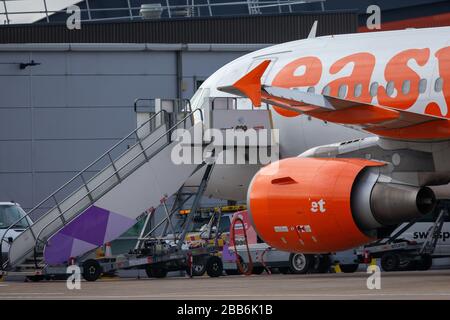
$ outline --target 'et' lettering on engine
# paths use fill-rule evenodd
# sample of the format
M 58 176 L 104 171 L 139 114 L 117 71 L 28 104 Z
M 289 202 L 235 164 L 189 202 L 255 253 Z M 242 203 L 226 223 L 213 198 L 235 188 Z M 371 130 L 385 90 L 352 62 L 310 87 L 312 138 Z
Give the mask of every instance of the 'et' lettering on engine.
M 322 199 L 318 200 L 320 201 L 312 201 L 311 203 L 311 207 L 310 211 L 314 213 L 320 212 L 322 213 L 326 212 L 326 210 L 325 206 L 326 202 Z

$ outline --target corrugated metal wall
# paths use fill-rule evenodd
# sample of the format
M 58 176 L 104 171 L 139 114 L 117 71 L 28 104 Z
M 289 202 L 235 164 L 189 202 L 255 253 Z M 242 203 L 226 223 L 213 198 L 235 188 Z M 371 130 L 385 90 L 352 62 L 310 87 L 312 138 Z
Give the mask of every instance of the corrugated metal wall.
M 315 20 L 319 20 L 318 35 L 352 33 L 357 31 L 358 23 L 358 17 L 356 12 L 334 12 L 332 13 L 308 14 L 298 14 L 220 18 L 187 19 L 110 23 L 83 23 L 81 30 L 68 30 L 65 24 L 0 26 L 0 43 L 267 43 L 280 43 L 305 38 Z
M 86 50 L 62 50 L 60 45 L 35 45 L 36 50 L 27 45 L 14 45 L 23 50 L 11 49 L 0 51 L 0 201 L 17 200 L 27 211 L 72 177 L 136 127 L 136 117 L 133 107 L 135 98 L 176 98 L 177 74 L 176 51 L 146 51 L 124 46 L 113 49 L 108 45 L 87 46 Z M 184 98 L 190 98 L 196 89 L 196 82 L 204 80 L 211 74 L 225 64 L 249 52 L 224 47 L 224 51 L 185 51 L 181 52 L 182 66 L 182 93 Z M 17 63 L 30 61 L 32 59 L 42 64 L 21 70 Z M 86 180 L 99 169 L 95 168 L 86 174 Z M 121 152 L 126 150 L 125 143 Z

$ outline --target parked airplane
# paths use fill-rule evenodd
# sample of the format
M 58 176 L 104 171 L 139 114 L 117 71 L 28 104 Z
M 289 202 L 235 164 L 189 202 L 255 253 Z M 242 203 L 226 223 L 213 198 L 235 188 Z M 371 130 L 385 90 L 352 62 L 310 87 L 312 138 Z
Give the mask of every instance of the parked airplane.
M 193 108 L 200 107 L 204 98 L 240 96 L 250 98 L 254 106 L 260 106 L 263 101 L 273 107 L 273 127 L 280 130 L 280 151 L 282 159 L 263 168 L 249 181 L 236 179 L 240 185 L 248 189 L 247 200 L 254 226 L 261 238 L 272 247 L 292 252 L 316 253 L 337 251 L 355 247 L 386 235 L 397 225 L 431 212 L 436 205 L 435 186 L 441 186 L 446 193 L 450 179 L 450 121 L 450 52 L 449 27 L 319 37 L 275 45 L 238 58 L 220 69 L 204 82 L 192 100 Z M 211 195 L 232 194 L 235 186 L 223 184 L 212 191 Z M 336 144 L 344 136 L 352 140 Z M 322 142 L 327 144 L 310 149 L 312 142 L 317 146 Z

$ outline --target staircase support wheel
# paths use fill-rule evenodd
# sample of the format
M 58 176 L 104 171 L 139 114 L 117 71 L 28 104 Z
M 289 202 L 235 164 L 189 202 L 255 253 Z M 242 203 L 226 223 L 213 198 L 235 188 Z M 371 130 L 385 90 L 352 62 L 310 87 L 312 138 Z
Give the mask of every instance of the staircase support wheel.
M 97 280 L 101 275 L 102 273 L 102 269 L 98 261 L 97 261 L 93 259 L 89 259 L 83 263 L 83 277 L 86 281 L 93 282 Z

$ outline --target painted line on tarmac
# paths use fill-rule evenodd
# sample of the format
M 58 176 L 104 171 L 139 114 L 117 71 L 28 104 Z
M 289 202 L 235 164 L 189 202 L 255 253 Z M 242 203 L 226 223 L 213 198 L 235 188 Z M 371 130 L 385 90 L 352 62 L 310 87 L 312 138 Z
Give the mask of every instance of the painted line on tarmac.
M 240 298 L 265 297 L 276 297 L 280 298 L 289 297 L 344 297 L 367 296 L 450 296 L 450 292 L 448 293 L 416 293 L 418 294 L 410 293 L 399 293 L 401 294 L 393 293 L 370 293 L 366 294 L 362 293 L 348 294 L 246 294 L 207 294 L 209 295 L 201 294 L 190 294 L 189 297 L 195 297 L 199 298 L 202 297 L 206 298 L 211 297 L 217 297 L 231 298 L 236 297 Z M 182 295 L 178 293 L 173 294 L 153 295 L 146 295 L 152 297 L 177 297 L 184 299 L 186 295 Z M 139 297 L 141 296 L 128 296 L 122 296 L 125 297 Z M 141 297 L 145 297 L 145 295 L 142 296 Z
M 43 292 L 25 292 L 27 293 L 21 292 L 12 292 L 10 293 L 0 293 L 0 296 L 5 297 L 9 296 L 24 295 L 64 295 L 64 293 L 60 292 L 49 292 L 51 293 Z
M 412 294 L 414 293 L 406 294 L 387 293 L 371 294 L 296 294 L 264 295 L 238 295 L 234 294 L 224 295 L 190 295 L 190 297 L 194 297 L 206 299 L 215 298 L 221 298 L 225 299 L 230 298 L 245 298 L 249 299 L 255 298 L 266 297 L 284 298 L 291 297 L 296 298 L 300 297 L 307 298 L 338 298 L 359 297 L 363 296 L 370 297 L 403 297 L 407 296 L 416 297 L 450 297 L 450 292 L 448 293 L 424 293 Z M 185 299 L 185 296 L 172 294 L 154 295 L 116 295 L 118 296 L 110 295 L 109 296 L 103 295 L 69 295 L 62 297 L 62 293 L 58 293 L 59 295 L 46 297 L 46 298 L 65 299 L 156 299 L 167 299 L 174 298 Z M 13 297 L 16 298 L 33 299 L 37 297 L 33 296 L 27 296 L 27 294 L 23 294 L 22 296 Z

